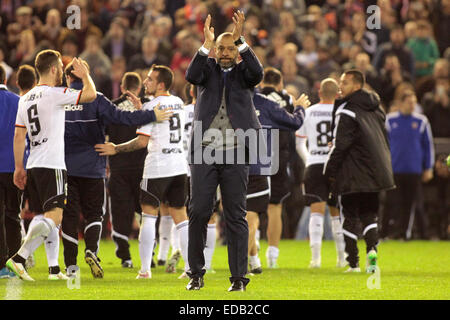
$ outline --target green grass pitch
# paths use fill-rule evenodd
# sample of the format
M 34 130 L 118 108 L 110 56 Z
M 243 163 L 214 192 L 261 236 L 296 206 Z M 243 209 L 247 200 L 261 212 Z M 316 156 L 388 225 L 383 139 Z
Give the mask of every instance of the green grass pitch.
M 111 299 L 128 300 L 241 300 L 275 300 L 368 299 L 450 299 L 450 242 L 423 242 L 419 241 L 405 242 L 388 241 L 379 244 L 380 288 L 369 289 L 367 284 L 370 276 L 363 272 L 359 274 L 343 274 L 344 269 L 335 268 L 336 255 L 333 241 L 324 241 L 322 251 L 322 269 L 307 269 L 310 257 L 309 243 L 305 241 L 283 240 L 280 245 L 279 269 L 267 269 L 264 256 L 267 245 L 266 241 L 261 242 L 260 258 L 263 264 L 263 274 L 252 276 L 246 292 L 227 293 L 229 275 L 226 246 L 217 245 L 213 260 L 213 267 L 217 273 L 205 275 L 205 288 L 194 292 L 185 290 L 188 279 L 177 280 L 184 262 L 180 262 L 177 274 L 166 274 L 163 267 L 152 268 L 153 278 L 137 280 L 135 278 L 140 264 L 137 241 L 133 240 L 130 245 L 135 269 L 123 269 L 114 253 L 115 247 L 112 241 L 102 241 L 99 254 L 105 274 L 104 279 L 93 279 L 89 268 L 83 258 L 84 243 L 80 240 L 78 263 L 81 269 L 80 289 L 69 289 L 66 281 L 47 281 L 47 264 L 43 245 L 35 252 L 36 266 L 28 271 L 36 281 L 32 283 L 15 280 L 0 279 L 0 299 L 91 300 L 107 300 Z M 365 268 L 365 254 L 364 243 L 359 241 L 361 268 Z M 63 268 L 62 249 L 61 244 L 60 264 Z

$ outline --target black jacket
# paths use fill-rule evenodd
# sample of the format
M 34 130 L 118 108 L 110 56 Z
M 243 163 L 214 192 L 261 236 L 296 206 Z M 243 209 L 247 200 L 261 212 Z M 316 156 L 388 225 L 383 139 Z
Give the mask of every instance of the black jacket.
M 234 130 L 241 129 L 245 131 L 250 128 L 257 129 L 261 128 L 255 109 L 253 102 L 254 87 L 263 79 L 263 67 L 252 50 L 253 49 L 250 48 L 240 53 L 243 61 L 237 64 L 228 74 L 225 89 L 227 112 L 229 119 Z M 197 93 L 197 99 L 194 111 L 194 119 L 193 132 L 190 147 L 190 153 L 192 156 L 195 150 L 201 148 L 201 139 L 194 139 L 196 130 L 195 121 L 201 121 L 202 125 L 201 133 L 203 138 L 204 132 L 209 128 L 220 107 L 224 83 L 221 68 L 215 59 L 211 58 L 198 51 L 191 62 L 186 72 L 186 80 L 193 84 L 198 86 Z
M 365 90 L 358 90 L 347 97 L 335 101 L 335 126 L 333 132 L 333 144 L 324 168 L 324 173 L 335 185 L 334 191 L 339 195 L 352 193 L 369 192 L 377 192 L 394 188 L 390 151 L 385 124 L 385 114 L 381 108 L 378 95 Z

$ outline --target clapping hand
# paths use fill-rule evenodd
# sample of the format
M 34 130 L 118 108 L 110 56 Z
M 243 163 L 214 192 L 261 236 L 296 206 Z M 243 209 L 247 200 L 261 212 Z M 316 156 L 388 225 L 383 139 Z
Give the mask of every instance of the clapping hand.
M 310 103 L 309 98 L 306 94 L 302 94 L 297 100 L 294 100 L 294 106 L 301 106 L 306 109 L 307 108 L 311 105 L 311 101 Z
M 211 27 L 211 16 L 209 13 L 205 21 L 204 28 L 204 35 L 205 41 L 203 46 L 207 49 L 211 49 L 214 42 L 215 37 L 214 32 L 214 27 Z
M 241 37 L 243 29 L 245 18 L 245 16 L 243 12 L 239 10 L 236 12 L 235 12 L 233 18 L 232 16 L 232 20 L 234 24 L 234 28 L 232 32 L 233 36 L 233 40 L 236 41 Z

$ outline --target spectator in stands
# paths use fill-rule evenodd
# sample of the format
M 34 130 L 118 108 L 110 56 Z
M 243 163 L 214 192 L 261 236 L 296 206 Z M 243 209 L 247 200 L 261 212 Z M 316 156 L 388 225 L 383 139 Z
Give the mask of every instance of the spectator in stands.
M 334 49 L 332 48 L 338 44 L 338 38 L 336 32 L 335 32 L 330 28 L 326 19 L 323 15 L 315 23 L 313 33 L 317 40 L 319 46 L 327 46 L 329 50 Z
M 96 34 L 92 34 L 87 37 L 86 41 L 85 50 L 81 53 L 80 57 L 87 62 L 91 69 L 91 75 L 94 83 L 101 83 L 110 74 L 111 70 L 111 61 L 109 57 L 104 53 L 100 45 L 101 40 Z
M 346 70 L 355 68 L 356 66 L 355 61 L 356 63 L 356 58 L 360 53 L 364 53 L 362 47 L 358 44 L 354 43 L 350 48 L 348 55 L 349 60 L 345 63 L 343 65 L 343 70 Z
M 296 87 L 298 91 L 305 94 L 310 97 L 311 102 L 310 87 L 307 79 L 303 77 L 298 74 L 298 67 L 294 59 L 290 58 L 290 59 L 283 59 L 281 70 L 283 75 L 283 82 L 285 86 L 292 85 Z M 299 98 L 298 94 L 295 98 Z
M 294 15 L 290 12 L 288 11 L 284 11 L 280 13 L 280 19 L 281 23 L 280 25 L 281 31 L 283 34 L 287 42 L 291 42 L 295 44 L 299 47 L 301 47 L 302 43 L 301 44 L 302 34 L 303 33 L 301 29 L 297 27 Z
M 114 100 L 121 96 L 121 91 L 120 87 L 122 78 L 126 71 L 126 61 L 124 57 L 119 56 L 112 59 L 111 76 L 105 79 L 105 80 L 102 84 L 99 89 L 100 92 L 103 92 L 104 95 L 111 100 Z
M 426 21 L 422 20 L 417 23 L 417 36 L 408 40 L 407 45 L 411 50 L 414 56 L 415 64 L 415 77 L 420 78 L 431 74 L 434 66 L 435 61 L 439 58 L 439 51 L 436 42 L 432 37 L 432 32 L 430 24 Z
M 281 29 L 274 29 L 270 38 L 267 56 L 268 61 L 269 65 L 275 68 L 280 68 L 284 57 L 284 53 L 283 48 L 286 43 L 286 39 Z
M 158 55 L 166 57 L 171 61 L 173 54 L 173 50 L 171 40 L 171 34 L 173 25 L 172 20 L 168 17 L 164 16 L 157 19 L 154 23 L 149 25 L 146 35 L 158 39 L 159 43 L 158 50 Z
M 158 48 L 159 44 L 158 39 L 148 36 L 144 36 L 141 43 L 141 51 L 133 56 L 128 64 L 128 71 L 133 71 L 137 69 L 149 69 L 153 64 L 162 65 L 168 65 L 169 61 L 166 57 L 158 55 Z
M 10 76 L 13 72 L 13 68 L 6 63 L 5 58 L 6 58 L 5 53 L 7 52 L 5 46 L 4 46 L 0 44 L 0 66 L 4 67 L 6 80 L 8 80 Z
M 354 43 L 352 34 L 351 29 L 347 28 L 343 28 L 339 33 L 338 50 L 335 55 L 335 58 L 336 62 L 342 65 L 350 60 L 350 50 Z
M 17 68 L 22 64 L 34 64 L 34 56 L 36 45 L 35 37 L 31 29 L 26 29 L 20 33 L 20 39 L 16 49 L 13 50 L 11 54 L 12 57 L 11 62 L 13 68 Z
M 57 45 L 58 39 L 60 38 L 61 32 L 68 32 L 65 27 L 62 26 L 61 21 L 61 17 L 60 12 L 56 9 L 52 9 L 47 12 L 45 24 L 40 27 L 40 33 L 41 39 L 45 39 Z
M 311 32 L 304 35 L 302 42 L 302 50 L 297 54 L 296 59 L 298 64 L 301 68 L 300 73 L 306 77 L 307 77 L 309 72 L 314 68 L 317 63 L 318 59 L 317 48 L 317 43 L 314 36 Z
M 366 16 L 364 12 L 355 12 L 352 18 L 351 22 L 351 26 L 353 34 L 353 38 L 354 42 L 360 44 L 364 51 L 370 55 L 370 57 L 374 55 L 377 49 L 377 37 L 374 32 L 367 30 L 366 25 Z
M 416 81 L 417 94 L 418 100 L 422 100 L 424 96 L 427 92 L 432 92 L 435 86 L 436 79 L 441 78 L 450 78 L 450 61 L 443 59 L 438 59 L 435 63 L 432 75 L 422 78 L 418 81 Z
M 432 21 L 434 28 L 434 33 L 436 36 L 437 43 L 439 48 L 440 54 L 443 55 L 445 50 L 450 47 L 450 38 L 448 32 L 450 29 L 450 0 L 438 0 L 434 2 L 435 6 L 432 12 Z
M 116 18 L 112 22 L 106 38 L 104 38 L 102 45 L 103 51 L 112 59 L 119 57 L 125 57 L 126 61 L 130 61 L 131 57 L 136 53 L 135 46 L 131 43 L 130 43 L 126 36 L 126 30 L 123 24 L 120 19 Z
M 320 86 L 320 82 L 329 76 L 332 72 L 340 72 L 341 70 L 340 66 L 332 59 L 329 51 L 329 47 L 323 45 L 318 47 L 317 51 L 318 55 L 318 60 L 316 65 L 312 68 L 311 73 L 311 77 L 313 81 L 315 92 L 317 93 Z M 317 100 L 318 100 L 318 95 L 316 96 Z
M 395 25 L 392 29 L 390 33 L 390 42 L 384 43 L 379 47 L 372 61 L 372 65 L 374 66 L 377 71 L 380 71 L 384 64 L 384 60 L 387 54 L 395 54 L 398 58 L 403 71 L 407 71 L 410 75 L 414 75 L 414 57 L 411 51 L 405 44 L 405 36 L 403 28 L 401 25 Z
M 358 53 L 355 59 L 355 68 L 359 70 L 364 74 L 366 79 L 366 83 L 374 90 L 377 92 L 381 92 L 380 89 L 378 73 L 377 72 L 370 63 L 370 58 L 368 54 L 364 52 Z
M 382 93 L 380 97 L 382 101 L 386 106 L 390 105 L 394 97 L 395 90 L 398 85 L 405 81 L 411 82 L 411 76 L 402 70 L 397 56 L 393 54 L 388 54 L 385 58 L 385 62 L 383 68 L 380 73 L 380 82 L 379 80 L 380 89 Z
M 424 111 L 430 122 L 433 134 L 436 137 L 443 137 L 450 138 L 450 86 L 448 77 L 436 78 L 434 90 L 429 92 L 424 96 L 422 104 Z
M 67 58 L 68 61 L 77 56 L 78 56 L 79 50 L 79 43 L 77 38 L 74 34 L 70 33 L 69 32 L 62 42 L 61 51 L 62 56 Z
M 409 21 L 405 23 L 404 28 L 404 32 L 406 40 L 406 42 L 410 41 L 408 40 L 414 38 L 417 36 L 417 25 L 416 21 Z
M 33 24 L 32 8 L 28 6 L 22 6 L 16 9 L 15 16 L 15 22 L 11 23 L 7 25 L 7 39 L 9 48 L 14 48 L 19 42 L 21 38 L 21 32 L 30 29 L 34 32 L 37 31 L 35 26 Z

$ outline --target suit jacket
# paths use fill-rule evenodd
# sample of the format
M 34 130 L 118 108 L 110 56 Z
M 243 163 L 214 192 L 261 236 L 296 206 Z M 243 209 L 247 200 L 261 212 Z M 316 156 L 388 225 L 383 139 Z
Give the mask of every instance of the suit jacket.
M 254 87 L 263 79 L 263 68 L 261 64 L 254 53 L 251 48 L 248 48 L 241 52 L 242 61 L 236 65 L 232 70 L 228 72 L 225 90 L 225 94 L 227 113 L 234 130 L 241 129 L 245 131 L 250 128 L 255 129 L 260 129 L 261 125 L 258 119 L 253 101 Z M 223 79 L 221 67 L 214 58 L 210 58 L 199 50 L 191 62 L 186 73 L 186 80 L 197 86 L 197 99 L 194 111 L 194 118 L 193 133 L 191 136 L 190 151 L 191 157 L 196 149 L 201 149 L 201 139 L 194 137 L 201 132 L 201 137 L 210 126 L 219 109 L 221 102 L 223 89 L 226 82 Z M 201 129 L 196 126 L 196 121 L 201 121 L 202 124 Z

